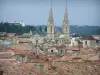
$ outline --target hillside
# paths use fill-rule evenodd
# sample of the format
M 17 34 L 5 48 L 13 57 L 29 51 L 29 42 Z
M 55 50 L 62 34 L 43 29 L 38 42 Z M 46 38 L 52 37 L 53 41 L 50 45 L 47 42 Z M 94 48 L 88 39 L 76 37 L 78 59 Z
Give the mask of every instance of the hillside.
M 34 25 L 36 26 L 31 25 L 27 25 L 23 27 L 23 26 L 19 24 L 19 25 L 14 24 L 10 24 L 6 22 L 7 23 L 2 23 L 1 21 L 0 26 L 0 32 L 14 33 L 15 33 L 19 35 L 25 33 L 29 33 L 31 29 L 34 35 L 35 33 L 44 34 L 45 34 L 47 30 L 47 29 L 46 25 Z M 85 25 L 81 26 L 77 25 L 70 25 L 70 32 L 72 33 L 76 33 L 77 34 L 89 36 L 90 35 L 100 35 L 100 26 L 91 26 Z M 62 32 L 62 27 L 60 26 L 55 26 L 55 32 L 59 31 Z

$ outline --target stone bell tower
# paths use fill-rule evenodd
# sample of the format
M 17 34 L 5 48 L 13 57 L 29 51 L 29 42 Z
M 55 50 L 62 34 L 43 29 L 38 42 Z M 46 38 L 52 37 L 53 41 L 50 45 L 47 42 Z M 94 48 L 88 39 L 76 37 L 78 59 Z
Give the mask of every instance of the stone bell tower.
M 47 35 L 49 39 L 54 40 L 54 22 L 53 18 L 52 5 L 52 0 L 51 1 L 51 6 L 49 14 L 48 22 L 47 27 Z
M 62 29 L 62 32 L 66 39 L 69 40 L 69 23 L 68 18 L 67 5 L 67 0 L 66 1 L 66 5 L 64 17 Z

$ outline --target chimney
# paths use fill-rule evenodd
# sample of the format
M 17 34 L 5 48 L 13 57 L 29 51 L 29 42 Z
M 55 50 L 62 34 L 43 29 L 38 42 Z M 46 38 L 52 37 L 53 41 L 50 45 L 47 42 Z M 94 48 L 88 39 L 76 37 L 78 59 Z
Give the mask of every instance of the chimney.
M 37 69 L 39 74 L 43 75 L 44 73 L 44 65 L 39 63 L 37 64 L 36 65 Z

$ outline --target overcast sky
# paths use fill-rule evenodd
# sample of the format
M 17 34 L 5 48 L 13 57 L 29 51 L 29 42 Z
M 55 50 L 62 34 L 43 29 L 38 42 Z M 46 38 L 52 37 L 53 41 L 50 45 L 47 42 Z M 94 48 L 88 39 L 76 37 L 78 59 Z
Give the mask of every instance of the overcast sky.
M 44 24 L 46 25 L 48 20 L 49 13 L 50 7 L 50 0 L 0 0 L 0 21 L 10 21 L 8 22 L 14 21 L 18 21 L 22 20 L 27 24 L 37 25 Z M 100 0 L 67 0 L 68 16 L 70 25 L 100 25 Z M 53 14 L 55 25 L 60 25 L 61 27 L 62 23 L 64 17 L 64 13 L 66 1 L 64 0 L 53 0 Z

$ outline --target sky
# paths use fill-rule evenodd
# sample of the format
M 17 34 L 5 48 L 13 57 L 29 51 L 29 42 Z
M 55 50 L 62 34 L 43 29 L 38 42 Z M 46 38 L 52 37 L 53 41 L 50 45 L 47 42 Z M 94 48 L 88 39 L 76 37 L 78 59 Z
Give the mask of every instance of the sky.
M 50 0 L 0 0 L 0 21 L 5 21 L 3 22 L 7 21 L 9 22 L 16 21 L 20 21 L 22 20 L 25 24 L 36 25 L 47 25 L 49 15 L 50 5 Z M 68 14 L 69 24 L 72 25 L 100 25 L 100 0 L 67 0 L 67 4 Z M 64 17 L 64 13 L 66 4 L 66 0 L 52 0 L 53 16 L 54 20 L 54 24 L 57 26 L 61 26 L 63 22 Z

